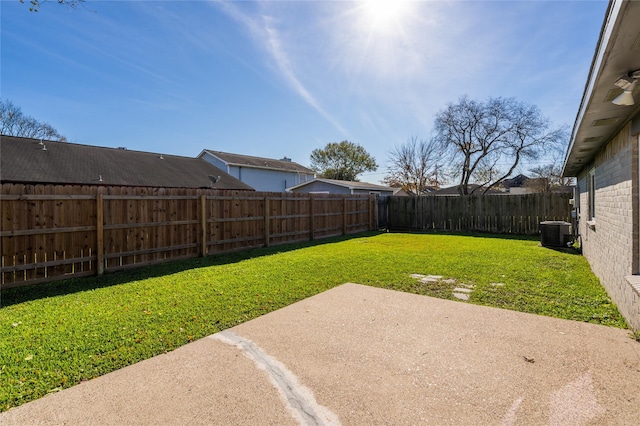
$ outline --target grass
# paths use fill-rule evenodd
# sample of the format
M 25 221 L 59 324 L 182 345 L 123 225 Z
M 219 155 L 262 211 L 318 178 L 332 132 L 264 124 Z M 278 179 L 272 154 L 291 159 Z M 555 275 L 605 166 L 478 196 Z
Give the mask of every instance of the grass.
M 72 280 L 33 287 L 3 290 L 0 313 L 0 412 L 10 408 L 178 347 L 187 343 L 251 319 L 346 282 L 351 282 L 451 299 L 454 283 L 423 284 L 408 275 L 415 273 L 441 275 L 475 287 L 469 302 L 485 305 L 623 328 L 626 324 L 582 256 L 539 247 L 538 240 L 433 234 L 393 234 L 385 233 L 279 247 L 171 263 L 98 277 Z

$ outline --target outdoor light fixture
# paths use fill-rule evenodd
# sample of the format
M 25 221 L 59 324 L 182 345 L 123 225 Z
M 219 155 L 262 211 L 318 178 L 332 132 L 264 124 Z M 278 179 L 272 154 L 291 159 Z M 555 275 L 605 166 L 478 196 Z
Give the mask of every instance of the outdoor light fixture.
M 640 79 L 640 70 L 635 70 L 637 71 L 630 72 L 626 75 L 619 78 L 615 83 L 615 85 L 623 89 L 623 93 L 616 97 L 611 103 L 618 105 L 627 106 L 634 105 L 633 91 L 637 83 L 638 79 Z

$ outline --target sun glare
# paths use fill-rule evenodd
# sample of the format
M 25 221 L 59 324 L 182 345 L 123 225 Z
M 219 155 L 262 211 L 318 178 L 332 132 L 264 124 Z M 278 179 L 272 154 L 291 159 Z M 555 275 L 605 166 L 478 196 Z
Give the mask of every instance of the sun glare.
M 386 30 L 395 25 L 399 25 L 402 19 L 407 13 L 410 2 L 406 0 L 363 0 L 362 5 L 363 11 L 367 20 L 372 28 L 378 30 Z

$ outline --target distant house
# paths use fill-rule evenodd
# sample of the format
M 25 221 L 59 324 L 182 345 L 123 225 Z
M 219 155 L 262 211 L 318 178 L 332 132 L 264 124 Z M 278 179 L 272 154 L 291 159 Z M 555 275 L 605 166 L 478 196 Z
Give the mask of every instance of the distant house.
M 518 194 L 524 194 L 536 192 L 536 182 L 532 182 L 538 179 L 532 179 L 522 174 L 520 174 L 512 178 L 508 178 L 503 180 L 500 185 L 507 193 L 515 195 Z
M 363 182 L 346 181 L 321 178 L 316 179 L 293 186 L 286 190 L 291 192 L 314 193 L 349 194 L 374 194 L 380 196 L 392 196 L 394 193 L 394 188 L 390 187 Z
M 392 187 L 394 192 L 393 191 L 393 196 L 398 196 L 407 197 L 411 195 L 411 194 L 401 187 Z
M 511 195 L 525 194 L 545 192 L 560 192 L 564 193 L 573 191 L 573 186 L 567 186 L 551 185 L 549 180 L 545 178 L 530 178 L 522 174 L 520 174 L 512 178 L 504 179 L 499 186 L 507 193 Z
M 577 226 L 583 254 L 630 326 L 640 329 L 640 134 L 640 1 L 612 0 L 608 7 L 576 120 L 564 164 L 563 173 L 564 177 L 577 177 L 577 196 L 574 201 L 578 219 Z
M 259 191 L 272 192 L 283 192 L 289 187 L 312 180 L 316 176 L 314 171 L 292 161 L 286 157 L 280 160 L 208 150 L 204 149 L 198 157 L 210 163 Z
M 415 196 L 416 194 L 415 187 L 412 185 L 408 185 L 404 187 L 398 186 L 391 186 L 394 190 L 394 196 Z M 430 195 L 439 189 L 433 186 L 427 186 L 422 190 L 420 195 Z
M 25 184 L 59 184 L 82 185 L 123 186 L 179 188 L 208 188 L 242 190 L 254 189 L 205 161 L 195 158 L 129 150 L 122 148 L 109 148 L 71 143 L 49 141 L 9 136 L 0 136 L 0 181 L 4 183 Z

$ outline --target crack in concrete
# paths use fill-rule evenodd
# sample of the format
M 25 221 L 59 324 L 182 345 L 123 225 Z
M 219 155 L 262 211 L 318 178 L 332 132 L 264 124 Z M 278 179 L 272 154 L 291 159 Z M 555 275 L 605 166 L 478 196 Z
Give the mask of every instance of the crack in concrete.
M 298 382 L 297 377 L 280 362 L 266 354 L 262 349 L 253 342 L 229 330 L 225 330 L 209 337 L 240 349 L 248 358 L 253 360 L 257 367 L 265 371 L 287 405 L 294 418 L 302 425 L 309 425 L 328 426 L 341 424 L 336 414 L 325 407 L 318 404 L 312 391 Z
M 521 396 L 517 399 L 516 399 L 503 419 L 502 426 L 512 426 L 516 424 L 517 418 L 517 413 L 523 401 L 523 397 Z

